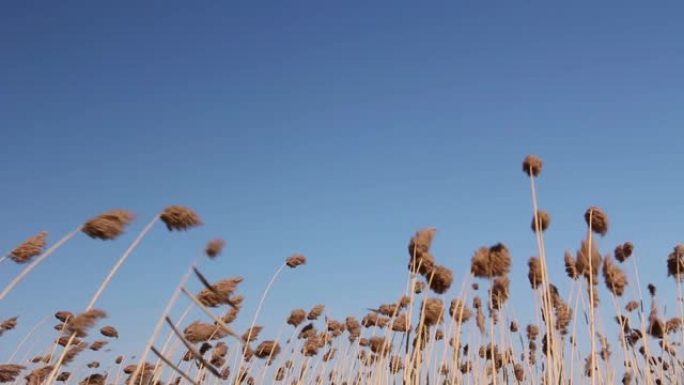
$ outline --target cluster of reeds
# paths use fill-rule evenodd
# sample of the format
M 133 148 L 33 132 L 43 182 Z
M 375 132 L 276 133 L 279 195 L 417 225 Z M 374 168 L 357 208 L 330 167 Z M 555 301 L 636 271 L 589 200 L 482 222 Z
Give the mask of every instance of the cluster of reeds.
M 243 314 L 244 294 L 239 293 L 243 277 L 233 275 L 212 282 L 202 273 L 198 263 L 189 265 L 146 343 L 138 351 L 119 352 L 115 344 L 120 330 L 104 323 L 108 313 L 94 306 L 110 281 L 157 221 L 162 221 L 170 231 L 188 230 L 203 223 L 194 211 L 184 206 L 169 206 L 147 224 L 109 272 L 88 305 L 76 312 L 56 310 L 55 337 L 19 359 L 20 344 L 6 363 L 0 364 L 0 383 L 36 385 L 72 384 L 87 385 L 283 384 L 287 385 L 464 384 L 657 384 L 684 384 L 684 334 L 681 327 L 684 317 L 681 284 L 684 279 L 684 245 L 677 245 L 661 260 L 678 289 L 675 316 L 666 317 L 654 284 L 647 284 L 648 298 L 643 299 L 634 243 L 627 241 L 610 248 L 599 243 L 609 230 L 608 214 L 599 207 L 589 207 L 584 214 L 586 229 L 575 252 L 567 251 L 563 257 L 547 256 L 543 237 L 551 223 L 551 214 L 538 208 L 536 185 L 544 163 L 534 155 L 523 160 L 523 170 L 530 179 L 532 202 L 532 231 L 537 254 L 527 260 L 530 293 L 523 309 L 510 306 L 511 280 L 523 278 L 510 275 L 514 258 L 504 243 L 474 247 L 469 269 L 463 269 L 458 291 L 452 288 L 455 274 L 431 252 L 437 229 L 421 229 L 409 240 L 406 290 L 382 304 L 372 304 L 367 313 L 334 320 L 323 303 L 307 309 L 294 305 L 280 327 L 257 326 L 259 313 L 283 268 L 300 268 L 308 259 L 297 253 L 284 259 L 261 294 L 254 314 Z M 8 253 L 8 261 L 28 265 L 0 294 L 0 302 L 43 260 L 80 231 L 96 240 L 116 240 L 135 217 L 127 210 L 112 210 L 88 220 L 47 249 L 46 231 L 31 237 Z M 218 258 L 226 244 L 222 239 L 212 239 L 203 249 L 208 258 Z M 0 336 L 17 328 L 17 316 L 0 321 Z M 251 325 L 243 331 L 233 325 L 241 316 Z M 193 277 L 203 287 L 194 293 L 187 287 Z M 552 282 L 550 278 L 566 275 L 566 285 Z M 171 319 L 173 308 L 184 308 L 179 318 Z M 25 342 L 43 325 L 39 323 L 24 337 Z M 107 348 L 118 354 L 111 360 Z M 570 288 L 561 294 L 560 286 Z M 601 254 L 602 247 L 612 251 Z

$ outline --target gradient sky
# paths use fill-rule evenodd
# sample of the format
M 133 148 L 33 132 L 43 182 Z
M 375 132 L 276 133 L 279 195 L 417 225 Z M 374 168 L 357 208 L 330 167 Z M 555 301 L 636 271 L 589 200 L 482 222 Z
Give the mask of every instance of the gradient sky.
M 530 296 L 526 260 L 537 253 L 532 231 L 529 185 L 520 163 L 527 153 L 538 153 L 546 162 L 539 184 L 539 204 L 554 217 L 546 239 L 552 277 L 565 293 L 569 285 L 563 274 L 562 252 L 577 249 L 585 231 L 583 212 L 593 204 L 607 210 L 612 228 L 600 244 L 603 253 L 628 240 L 635 242 L 642 281 L 657 282 L 663 298 L 674 292 L 675 284 L 666 278 L 665 258 L 675 244 L 682 241 L 682 187 L 684 99 L 684 8 L 680 2 L 403 2 L 176 2 L 58 2 L 5 2 L 0 9 L 0 177 L 2 184 L 0 249 L 3 254 L 37 231 L 48 230 L 51 243 L 87 219 L 111 208 L 130 208 L 138 219 L 116 242 L 101 242 L 79 235 L 48 259 L 0 305 L 0 319 L 20 314 L 20 327 L 2 337 L 0 360 L 5 360 L 32 326 L 58 309 L 82 310 L 106 273 L 149 219 L 170 203 L 194 207 L 206 225 L 186 233 L 170 233 L 158 225 L 126 263 L 99 303 L 122 333 L 114 351 L 140 351 L 178 281 L 210 238 L 223 237 L 228 242 L 225 254 L 215 261 L 202 260 L 200 269 L 212 280 L 241 274 L 247 304 L 238 325 L 248 324 L 261 291 L 284 258 L 297 251 L 309 257 L 306 267 L 284 273 L 276 283 L 258 323 L 268 326 L 263 337 L 274 337 L 290 309 L 326 303 L 329 315 L 337 319 L 398 298 L 405 284 L 408 240 L 419 227 L 438 227 L 433 254 L 456 273 L 453 295 L 469 270 L 470 256 L 478 247 L 504 241 L 514 257 L 512 307 L 526 323 Z M 0 264 L 0 284 L 4 285 L 21 270 L 19 265 Z M 36 338 L 20 354 L 38 353 L 43 347 Z M 37 335 L 52 337 L 51 318 Z

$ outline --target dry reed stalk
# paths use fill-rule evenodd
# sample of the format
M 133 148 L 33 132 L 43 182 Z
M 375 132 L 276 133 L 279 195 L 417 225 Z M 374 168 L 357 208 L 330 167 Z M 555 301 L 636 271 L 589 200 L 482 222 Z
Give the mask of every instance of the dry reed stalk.
M 199 385 L 199 383 L 194 380 L 174 364 L 160 353 L 154 346 L 151 346 L 150 349 L 154 354 L 158 356 L 159 359 L 163 361 L 166 365 L 170 367 L 177 372 L 177 373 L 190 382 L 195 385 Z M 135 379 L 135 377 L 131 378 Z M 141 378 L 141 382 L 142 384 L 142 380 Z
M 186 273 L 182 277 L 179 283 L 174 290 L 172 295 L 169 299 L 150 336 L 146 344 L 135 371 L 132 376 L 133 379 L 138 378 L 140 371 L 143 367 L 143 365 L 146 361 L 148 355 L 164 323 L 164 319 L 169 313 L 175 304 L 180 294 L 180 288 L 182 288 L 190 277 L 194 263 L 193 263 Z M 143 376 L 139 376 L 141 380 L 140 385 L 142 385 Z M 163 360 L 160 355 L 159 359 Z M 156 364 L 155 369 L 156 371 Z
M 141 242 L 144 237 L 153 227 L 160 218 L 157 214 L 143 229 L 125 251 L 103 281 L 100 286 L 91 299 L 85 310 L 87 311 L 91 310 L 108 285 L 111 280 L 129 256 Z M 52 381 L 59 370 L 61 364 L 65 357 L 69 347 L 77 334 L 72 334 L 70 340 L 64 348 L 63 352 L 57 361 L 52 371 L 48 377 L 45 385 L 51 385 Z
M 13 352 L 10 356 L 5 362 L 12 362 L 19 351 L 24 345 L 33 335 L 40 326 L 41 326 L 51 318 L 49 316 L 44 318 L 34 325 L 27 334 L 26 334 L 15 348 Z
M 41 263 L 50 255 L 75 235 L 81 230 L 81 226 L 79 226 L 73 230 L 65 235 L 65 236 L 50 247 L 42 254 L 35 259 L 16 277 L 11 281 L 8 285 L 0 294 L 0 301 L 4 299 L 27 275 Z
M 534 230 L 537 243 L 540 260 L 543 292 L 543 306 L 544 318 L 547 322 L 547 328 L 551 330 L 547 333 L 550 337 L 552 349 L 552 353 L 558 351 L 555 341 L 555 337 L 553 313 L 551 310 L 551 300 L 546 289 L 549 284 L 548 272 L 543 235 L 544 228 L 548 226 L 549 219 L 547 214 L 546 226 L 544 226 L 544 216 L 538 207 L 535 180 L 541 172 L 542 166 L 542 161 L 539 157 L 532 155 L 528 155 L 523 162 L 523 170 L 529 177 L 532 202 L 534 216 L 533 221 Z M 547 354 L 547 383 L 557 383 L 555 373 L 560 365 L 558 358 L 551 354 Z
M 249 341 L 251 337 L 251 333 L 255 325 L 261 309 L 265 301 L 267 295 L 270 289 L 273 285 L 279 275 L 286 266 L 293 268 L 297 267 L 305 262 L 305 258 L 300 255 L 296 255 L 288 258 L 285 263 L 279 266 L 279 267 L 273 275 L 266 287 L 261 297 L 249 328 L 249 332 L 247 335 L 247 341 Z M 236 368 L 241 368 L 243 364 L 244 360 L 244 352 L 240 357 L 240 361 Z

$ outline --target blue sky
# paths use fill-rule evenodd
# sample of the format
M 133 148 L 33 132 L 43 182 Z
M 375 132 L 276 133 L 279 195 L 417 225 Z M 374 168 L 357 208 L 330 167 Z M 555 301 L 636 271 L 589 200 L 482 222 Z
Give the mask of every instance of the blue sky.
M 0 358 L 38 321 L 59 309 L 82 310 L 106 272 L 148 220 L 169 203 L 193 207 L 206 223 L 202 228 L 176 235 L 158 225 L 126 264 L 100 302 L 123 334 L 115 349 L 138 351 L 177 282 L 209 238 L 224 237 L 228 248 L 218 261 L 202 261 L 202 268 L 211 280 L 241 274 L 248 303 L 240 322 L 247 323 L 263 287 L 285 257 L 299 251 L 310 259 L 304 268 L 286 272 L 276 284 L 261 318 L 272 337 L 291 308 L 327 303 L 332 317 L 341 318 L 398 297 L 405 282 L 408 238 L 420 227 L 438 227 L 434 250 L 439 261 L 454 269 L 458 287 L 476 248 L 502 241 L 513 253 L 513 304 L 524 305 L 529 297 L 525 261 L 537 251 L 529 227 L 531 212 L 528 181 L 520 165 L 527 153 L 538 153 L 546 162 L 539 184 L 540 205 L 554 217 L 546 241 L 554 281 L 567 288 L 562 268 L 562 251 L 577 248 L 584 232 L 583 212 L 591 205 L 603 206 L 611 218 L 611 232 L 599 243 L 605 253 L 627 239 L 635 242 L 642 280 L 659 282 L 660 293 L 672 293 L 675 284 L 665 280 L 665 257 L 681 238 L 682 137 L 684 73 L 684 7 L 674 2 L 579 2 L 556 4 L 545 2 L 338 2 L 204 3 L 74 2 L 7 2 L 0 13 L 0 98 L 2 214 L 0 250 L 7 251 L 33 233 L 46 229 L 52 242 L 93 215 L 112 208 L 130 208 L 139 218 L 116 242 L 98 242 L 79 235 L 49 259 L 0 304 L 0 319 L 19 314 L 21 327 L 3 337 Z M 8 263 L 0 265 L 0 283 L 6 283 L 21 269 Z

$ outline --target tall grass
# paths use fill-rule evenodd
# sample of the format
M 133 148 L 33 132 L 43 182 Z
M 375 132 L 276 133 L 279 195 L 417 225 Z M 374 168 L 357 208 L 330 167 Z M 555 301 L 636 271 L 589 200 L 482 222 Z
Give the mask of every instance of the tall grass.
M 297 254 L 285 259 L 262 291 L 254 314 L 242 314 L 244 296 L 239 293 L 241 276 L 210 282 L 195 268 L 188 270 L 172 294 L 149 337 L 139 350 L 125 352 L 113 362 L 99 363 L 104 337 L 113 345 L 117 332 L 113 327 L 97 329 L 107 313 L 94 308 L 99 298 L 124 263 L 159 219 L 171 230 L 187 230 L 202 223 L 195 211 L 181 206 L 170 206 L 150 221 L 108 273 L 81 314 L 56 313 L 60 322 L 50 340 L 37 339 L 46 321 L 38 322 L 15 348 L 6 363 L 0 365 L 0 383 L 37 385 L 70 384 L 88 385 L 277 384 L 293 385 L 460 384 L 535 384 L 684 384 L 684 377 L 681 282 L 684 277 L 684 246 L 678 245 L 663 261 L 677 285 L 677 316 L 665 320 L 655 286 L 649 285 L 649 297 L 644 299 L 633 245 L 627 241 L 603 256 L 599 251 L 602 236 L 608 232 L 608 215 L 597 206 L 585 211 L 586 233 L 576 253 L 566 253 L 564 260 L 569 289 L 563 296 L 551 280 L 550 264 L 543 235 L 552 222 L 549 214 L 539 209 L 537 185 L 542 169 L 542 159 L 530 155 L 523 160 L 523 170 L 529 178 L 532 215 L 532 240 L 539 254 L 528 261 L 530 293 L 512 293 L 510 287 L 511 273 L 512 258 L 504 243 L 473 247 L 470 272 L 458 278 L 430 252 L 436 229 L 420 229 L 409 240 L 405 291 L 383 304 L 369 304 L 370 312 L 335 321 L 321 304 L 309 310 L 295 309 L 274 327 L 276 338 L 260 340 L 262 328 L 255 324 L 279 275 L 286 274 L 285 267 L 302 268 L 307 258 Z M 94 239 L 114 240 L 134 218 L 126 210 L 112 210 L 89 220 L 43 251 L 46 246 L 43 232 L 23 243 L 2 258 L 29 265 L 0 294 L 0 301 L 44 259 L 80 231 Z M 216 238 L 207 244 L 205 255 L 216 259 L 225 243 Z M 193 270 L 204 289 L 195 295 L 185 286 Z M 508 301 L 513 296 L 527 296 L 530 309 L 514 309 Z M 16 328 L 17 318 L 0 321 L 0 337 Z M 237 332 L 233 322 L 240 317 L 251 326 L 243 333 Z M 172 321 L 171 314 L 179 306 L 184 309 L 180 318 Z M 626 293 L 632 275 L 636 276 L 633 294 Z M 518 314 L 532 314 L 531 320 L 518 319 Z M 190 314 L 199 314 L 200 319 L 186 321 Z M 631 271 L 625 267 L 631 257 Z M 19 354 L 29 344 L 33 348 Z

